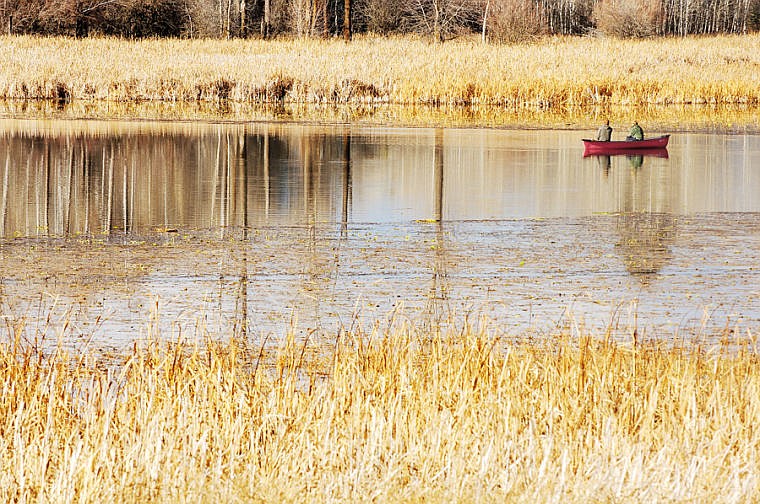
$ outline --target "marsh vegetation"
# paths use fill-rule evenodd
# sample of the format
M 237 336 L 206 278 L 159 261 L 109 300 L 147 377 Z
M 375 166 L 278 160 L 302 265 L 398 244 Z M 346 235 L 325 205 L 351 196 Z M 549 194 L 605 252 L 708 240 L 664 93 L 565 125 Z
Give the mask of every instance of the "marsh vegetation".
M 9 501 L 493 501 L 742 501 L 760 491 L 756 468 L 760 453 L 760 374 L 758 365 L 757 216 L 753 195 L 760 96 L 758 34 L 633 40 L 555 36 L 523 26 L 529 42 L 494 46 L 450 26 L 430 40 L 429 33 L 355 36 L 350 44 L 316 35 L 323 15 L 309 19 L 302 38 L 209 40 L 38 37 L 33 35 L 0 37 L 0 114 L 14 118 L 145 118 L 212 121 L 303 120 L 334 123 L 329 132 L 279 125 L 179 125 L 85 121 L 15 122 L 1 135 L 3 187 L 0 236 L 0 468 L 0 498 Z M 468 152 L 468 132 L 443 133 L 443 125 L 587 130 L 603 116 L 622 123 L 633 115 L 662 130 L 744 132 L 739 148 L 726 135 L 673 143 L 674 159 L 632 168 L 623 158 L 602 170 L 576 160 L 569 140 L 527 150 L 529 134 L 478 138 Z M 447 200 L 470 181 L 515 197 L 514 212 L 537 212 L 519 196 L 520 185 L 550 213 L 569 200 L 547 193 L 547 179 L 590 186 L 597 200 L 566 184 L 587 215 L 473 216 Z M 249 26 L 253 2 L 228 2 L 227 11 L 196 25 L 224 39 Z M 378 224 L 370 196 L 400 194 L 401 210 L 420 212 L 410 221 Z M 358 122 L 437 127 L 406 143 L 397 132 L 353 131 L 345 123 Z M 696 16 L 651 18 L 645 30 L 692 33 Z M 379 162 L 385 178 L 398 169 L 401 191 L 378 192 L 371 182 Z M 556 318 L 557 305 L 605 313 L 607 325 L 595 326 L 569 309 Z M 677 326 L 651 328 L 637 317 L 646 309 Z M 705 314 L 698 321 L 678 311 L 687 303 Z M 736 27 L 706 31 L 744 31 L 727 15 L 717 20 Z M 91 28 L 72 19 L 62 32 Z M 298 326 L 299 306 L 315 317 Z M 351 222 L 353 203 L 361 210 L 364 221 Z M 406 149 L 420 165 L 411 170 Z
M 45 354 L 14 334 L 12 321 L 0 349 L 0 462 L 0 495 L 7 501 L 166 501 L 372 501 L 501 502 L 505 499 L 572 502 L 666 500 L 741 501 L 760 487 L 755 468 L 760 452 L 760 376 L 755 335 L 725 333 L 725 347 L 710 349 L 676 339 L 666 344 L 623 342 L 570 330 L 543 341 L 514 342 L 482 320 L 473 325 L 456 321 L 448 332 L 391 320 L 386 324 L 365 329 L 353 324 L 336 332 L 330 342 L 317 345 L 286 336 L 272 349 L 240 338 L 211 341 L 147 340 L 120 356 L 60 350 Z
M 0 98 L 19 100 L 155 101 L 160 102 L 265 103 L 441 105 L 472 105 L 514 109 L 525 107 L 552 110 L 576 106 L 696 104 L 756 106 L 760 101 L 760 83 L 751 72 L 760 66 L 760 35 L 638 40 L 620 40 L 572 37 L 547 39 L 531 45 L 485 45 L 469 38 L 438 44 L 415 38 L 360 37 L 349 44 L 336 40 L 144 40 L 7 37 L 0 39 Z

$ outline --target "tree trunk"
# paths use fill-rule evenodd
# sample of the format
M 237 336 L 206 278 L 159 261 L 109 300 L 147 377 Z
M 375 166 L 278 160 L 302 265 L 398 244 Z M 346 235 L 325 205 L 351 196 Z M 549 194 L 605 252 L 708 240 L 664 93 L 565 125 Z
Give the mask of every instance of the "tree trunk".
M 218 0 L 218 5 L 219 27 L 219 35 L 220 39 L 223 36 L 224 32 L 224 25 L 223 4 L 223 0 Z
M 343 37 L 345 42 L 351 41 L 352 37 L 351 14 L 351 0 L 344 0 L 344 9 L 343 32 Z
M 328 0 L 323 0 L 322 7 L 323 29 L 323 37 L 328 38 L 330 33 L 329 31 L 330 25 L 328 15 Z
M 232 0 L 228 0 L 226 9 L 226 14 L 225 33 L 226 39 L 231 39 L 231 22 L 232 4 Z
M 488 13 L 490 4 L 490 0 L 487 0 L 485 5 L 483 17 L 482 30 L 482 43 L 486 44 L 487 40 L 487 25 Z
M 310 4 L 309 13 L 309 36 L 312 37 L 316 34 L 317 10 L 317 0 L 311 0 Z
M 84 38 L 88 36 L 88 32 L 89 30 L 88 25 L 88 21 L 84 15 L 78 14 L 75 23 L 75 34 L 76 38 Z
M 261 36 L 265 39 L 269 37 L 270 33 L 270 0 L 264 0 L 264 11 L 261 26 Z
M 441 26 L 441 0 L 435 0 L 433 3 L 434 18 L 433 23 L 433 35 L 436 42 L 443 42 L 443 34 Z
M 246 0 L 239 0 L 240 20 L 240 32 L 238 36 L 245 37 L 246 29 Z

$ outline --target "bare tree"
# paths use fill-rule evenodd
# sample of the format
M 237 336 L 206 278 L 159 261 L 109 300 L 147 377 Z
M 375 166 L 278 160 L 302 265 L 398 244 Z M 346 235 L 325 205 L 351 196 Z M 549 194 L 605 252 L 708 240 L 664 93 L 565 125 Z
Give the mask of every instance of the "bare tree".
M 278 33 L 290 32 L 294 33 L 294 25 L 292 17 L 293 12 L 291 6 L 292 0 L 263 0 L 264 3 L 261 23 L 262 35 L 267 38 Z
M 7 26 L 7 34 L 10 35 L 13 33 L 13 10 L 9 9 L 8 0 L 3 0 L 0 9 L 2 13 L 0 16 L 0 19 L 2 19 L 3 26 Z
M 311 0 L 290 0 L 289 6 L 289 10 L 291 21 L 291 28 L 296 35 L 300 37 L 308 36 L 311 24 L 310 13 L 311 15 Z
M 633 37 L 637 38 L 653 36 L 657 34 L 661 25 L 662 7 L 660 0 L 627 0 L 626 2 L 620 1 L 599 2 L 596 6 L 594 13 L 597 29 L 604 33 L 620 37 Z
M 600 30 L 624 36 L 637 36 L 654 34 L 681 35 L 719 33 L 745 33 L 748 29 L 754 6 L 758 4 L 758 0 L 640 0 L 634 1 L 594 0 L 594 16 Z M 651 27 L 651 23 L 656 23 L 656 27 Z
M 517 42 L 534 38 L 546 33 L 547 27 L 539 5 L 533 2 L 526 2 L 522 0 L 487 0 L 483 6 L 482 37 L 484 41 L 489 40 L 499 42 Z
M 352 14 L 352 4 L 351 0 L 344 0 L 344 9 L 343 32 L 343 37 L 346 42 L 350 41 L 352 37 L 352 26 L 351 22 Z
M 387 34 L 400 31 L 403 24 L 406 3 L 405 0 L 360 0 L 352 3 L 356 5 L 353 20 L 362 25 L 369 31 L 373 33 L 383 34 Z
M 537 12 L 540 12 L 543 17 L 543 22 L 551 33 L 560 34 L 577 34 L 582 33 L 588 30 L 592 23 L 592 15 L 594 6 L 600 0 L 533 0 Z
M 115 35 L 139 38 L 157 36 L 162 37 L 181 36 L 188 22 L 186 2 L 177 2 L 173 0 L 121 0 L 119 4 L 114 3 L 106 7 L 99 22 L 92 28 L 100 33 L 108 35 Z
M 232 0 L 218 0 L 218 16 L 219 38 L 230 38 L 231 34 L 231 22 Z
M 750 0 L 750 4 L 748 9 L 747 22 L 747 31 L 756 31 L 760 30 L 760 0 Z
M 246 0 L 239 0 L 239 7 L 240 21 L 239 36 L 245 36 L 247 28 L 246 25 L 246 15 L 247 5 Z
M 290 32 L 298 36 L 324 36 L 341 33 L 349 41 L 354 34 L 365 30 L 381 34 L 411 32 L 428 35 L 440 42 L 463 33 L 481 32 L 484 40 L 511 41 L 535 37 L 544 33 L 565 34 L 582 34 L 594 29 L 621 36 L 680 35 L 723 33 L 743 33 L 760 29 L 760 0 L 343 0 L 229 0 L 0 0 L 0 31 L 11 33 L 33 33 L 87 36 L 90 32 L 128 36 L 177 36 L 229 38 L 248 35 L 254 26 L 260 27 L 261 36 L 267 38 L 278 33 Z
M 261 25 L 261 35 L 263 38 L 267 38 L 270 36 L 271 22 L 271 5 L 270 0 L 263 0 L 264 2 L 263 13 Z
M 67 33 L 73 31 L 76 37 L 87 37 L 92 27 L 97 28 L 103 21 L 106 8 L 111 7 L 126 8 L 126 2 L 122 0 L 65 0 L 61 1 L 51 0 L 45 0 L 44 5 L 40 13 L 40 20 L 49 27 L 58 26 L 60 32 Z
M 406 18 L 413 31 L 430 35 L 437 41 L 443 41 L 471 29 L 475 25 L 480 23 L 481 0 L 411 0 L 408 4 L 408 9 L 406 13 Z
M 326 35 L 328 25 L 327 12 L 327 0 L 290 0 L 289 5 L 289 11 L 291 18 L 291 28 L 298 37 L 315 36 L 319 34 Z

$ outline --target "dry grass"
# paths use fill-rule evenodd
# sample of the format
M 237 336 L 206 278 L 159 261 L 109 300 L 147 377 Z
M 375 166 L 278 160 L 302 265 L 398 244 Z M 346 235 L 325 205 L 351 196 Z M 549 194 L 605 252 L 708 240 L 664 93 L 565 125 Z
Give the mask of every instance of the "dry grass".
M 332 345 L 312 346 L 287 338 L 277 350 L 265 351 L 240 341 L 202 345 L 151 342 L 127 353 L 119 361 L 59 351 L 45 357 L 16 337 L 24 329 L 8 323 L 9 338 L 0 350 L 0 496 L 4 501 L 193 502 L 289 501 L 458 502 L 556 502 L 747 501 L 759 491 L 760 429 L 760 371 L 754 340 L 708 352 L 695 345 L 630 345 L 586 336 L 560 336 L 546 343 L 510 343 L 469 326 L 442 335 L 399 323 L 384 331 L 340 333 Z
M 506 46 L 484 45 L 471 38 L 439 44 L 409 38 L 360 38 L 349 44 L 336 40 L 233 40 L 144 40 L 39 38 L 31 37 L 0 37 L 0 98 L 131 101 L 140 100 L 328 103 L 467 104 L 549 108 L 561 106 L 675 104 L 760 104 L 760 34 L 677 39 L 627 40 L 584 38 L 550 38 L 534 44 Z

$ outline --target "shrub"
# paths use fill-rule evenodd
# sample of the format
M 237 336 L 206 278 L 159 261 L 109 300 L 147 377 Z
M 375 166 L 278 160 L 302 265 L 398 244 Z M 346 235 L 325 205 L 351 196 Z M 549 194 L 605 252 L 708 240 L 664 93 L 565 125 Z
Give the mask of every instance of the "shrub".
M 370 32 L 385 35 L 400 31 L 402 23 L 401 18 L 398 13 L 402 11 L 402 5 L 400 0 L 362 0 L 356 4 L 356 17 L 355 24 L 357 28 L 363 28 Z
M 753 0 L 749 8 L 747 27 L 748 31 L 753 32 L 760 31 L 760 0 Z
M 153 37 L 177 37 L 183 34 L 185 17 L 180 4 L 171 0 L 145 0 L 133 2 L 126 6 L 120 5 L 112 6 L 106 13 L 106 19 L 103 24 L 103 32 L 107 34 L 138 38 Z
M 601 0 L 595 6 L 594 13 L 597 29 L 604 34 L 624 38 L 643 38 L 652 36 L 657 34 L 661 25 L 661 3 L 656 0 Z
M 547 32 L 547 27 L 539 9 L 531 2 L 525 2 L 521 0 L 492 0 L 489 4 L 489 9 L 484 19 L 486 36 L 490 40 L 498 42 L 519 42 L 538 37 Z

